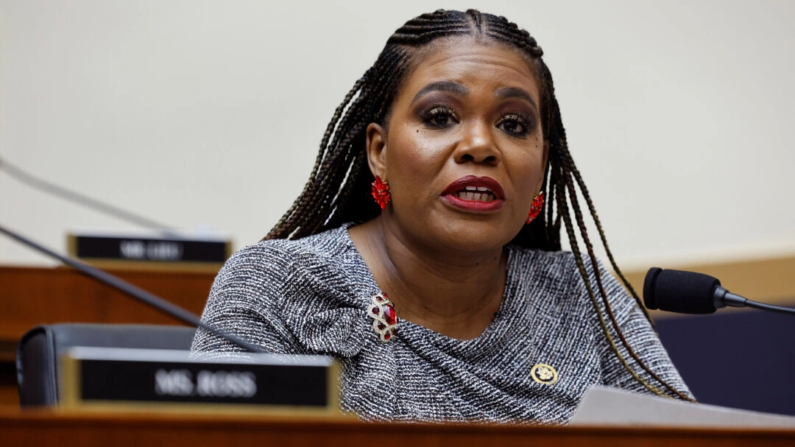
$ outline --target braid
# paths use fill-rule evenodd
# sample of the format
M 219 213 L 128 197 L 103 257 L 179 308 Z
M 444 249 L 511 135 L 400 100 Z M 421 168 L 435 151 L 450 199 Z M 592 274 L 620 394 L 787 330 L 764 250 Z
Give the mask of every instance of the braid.
M 586 229 L 577 191 L 583 196 L 611 265 L 653 326 L 652 321 L 637 294 L 619 269 L 610 250 L 600 221 L 587 188 L 570 154 L 550 71 L 542 58 L 544 52 L 530 34 L 505 18 L 470 10 L 465 12 L 439 10 L 410 19 L 390 37 L 375 63 L 354 85 L 336 109 L 320 143 L 320 149 L 308 181 L 301 194 L 264 239 L 299 238 L 337 227 L 347 222 L 363 222 L 376 217 L 381 209 L 369 198 L 370 185 L 374 179 L 369 169 L 365 147 L 367 126 L 372 122 L 387 126 L 391 106 L 411 67 L 412 59 L 419 49 L 436 40 L 456 36 L 469 36 L 494 41 L 519 50 L 536 76 L 541 94 L 540 109 L 542 130 L 550 154 L 541 189 L 547 200 L 542 213 L 529 225 L 525 225 L 511 242 L 516 245 L 551 251 L 561 250 L 561 220 L 564 225 L 577 267 L 611 350 L 631 376 L 655 394 L 667 396 L 671 393 L 685 400 L 692 400 L 668 384 L 651 370 L 634 352 L 618 324 L 607 296 L 591 242 Z M 664 392 L 641 377 L 622 355 L 601 312 L 596 295 L 597 290 L 606 313 L 622 344 L 638 366 L 670 392 Z M 596 282 L 596 291 L 588 275 L 574 228 L 574 220 L 589 257 Z
M 652 326 L 655 327 L 654 322 L 631 284 L 625 277 L 618 266 L 609 247 L 605 234 L 589 193 L 580 173 L 574 164 L 569 153 L 570 169 L 582 194 L 585 199 L 590 212 L 596 226 L 607 255 L 612 267 L 634 299 Z
M 596 311 L 598 319 L 612 352 L 616 355 L 623 367 L 640 383 L 655 394 L 665 397 L 665 394 L 658 389 L 641 378 L 627 362 L 621 354 L 613 338 L 608 329 L 604 318 L 599 311 L 599 307 L 584 265 L 581 254 L 578 247 L 566 201 L 565 182 L 562 177 L 559 177 L 558 187 L 561 191 L 557 199 L 559 208 L 564 221 L 566 230 L 571 243 L 573 253 L 578 270 L 583 279 L 589 297 Z
M 332 118 L 322 139 L 319 152 L 309 178 L 302 192 L 293 204 L 275 226 L 264 239 L 275 239 L 286 238 L 290 234 L 284 234 L 285 229 L 290 228 L 292 222 L 290 220 L 295 212 L 310 194 L 321 163 L 325 157 L 327 152 L 327 144 L 342 114 L 342 112 L 361 87 L 368 75 L 373 70 L 371 69 L 361 78 L 357 81 L 341 103 L 337 108 Z
M 626 350 L 639 366 L 659 383 L 681 398 L 687 400 L 693 400 L 671 386 L 650 369 L 638 356 L 628 342 L 620 328 L 608 299 L 603 284 L 592 245 L 585 226 L 571 174 L 573 162 L 569 153 L 564 149 L 560 154 L 564 168 L 564 180 L 575 216 L 582 240 L 585 245 L 590 258 L 594 274 L 601 297 L 610 320 Z M 629 369 L 627 362 L 617 349 L 602 317 L 589 279 L 586 279 L 586 286 L 590 297 L 600 320 L 603 332 L 610 342 L 611 348 L 624 366 Z M 664 394 L 631 371 L 634 377 L 648 389 L 660 396 Z M 578 266 L 583 263 L 576 241 L 572 239 L 571 243 L 575 256 L 578 260 Z

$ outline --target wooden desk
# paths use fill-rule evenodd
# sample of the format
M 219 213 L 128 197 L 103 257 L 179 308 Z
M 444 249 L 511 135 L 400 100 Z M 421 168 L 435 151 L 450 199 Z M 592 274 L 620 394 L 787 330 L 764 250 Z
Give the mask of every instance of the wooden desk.
M 44 411 L 20 413 L 17 409 L 0 409 L 0 431 L 4 445 L 79 445 L 87 447 L 98 445 L 131 446 L 136 445 L 212 446 L 253 446 L 282 445 L 297 446 L 394 447 L 451 446 L 455 447 L 510 446 L 640 446 L 714 447 L 721 446 L 795 446 L 795 431 L 732 429 L 702 429 L 514 426 L 482 425 L 446 425 L 363 423 L 354 420 L 292 419 L 257 416 L 230 416 L 212 415 L 116 413 L 112 414 L 62 414 Z
M 26 331 L 37 325 L 74 322 L 85 323 L 117 323 L 180 324 L 176 320 L 135 301 L 131 298 L 105 285 L 84 276 L 69 268 L 46 268 L 1 266 L 0 271 L 0 404 L 14 404 L 18 402 L 14 363 L 17 342 Z M 112 274 L 198 314 L 202 313 L 215 273 L 193 273 L 146 271 L 111 271 Z

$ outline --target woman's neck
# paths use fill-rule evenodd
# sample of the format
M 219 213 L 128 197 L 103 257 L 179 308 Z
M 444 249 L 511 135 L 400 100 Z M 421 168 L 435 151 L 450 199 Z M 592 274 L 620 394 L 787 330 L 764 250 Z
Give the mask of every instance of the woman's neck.
M 348 230 L 351 238 L 382 291 L 386 292 L 393 303 L 400 318 L 457 339 L 474 339 L 489 326 L 500 306 L 505 285 L 507 256 L 501 247 L 491 252 L 477 254 L 432 250 L 390 227 L 380 217 Z

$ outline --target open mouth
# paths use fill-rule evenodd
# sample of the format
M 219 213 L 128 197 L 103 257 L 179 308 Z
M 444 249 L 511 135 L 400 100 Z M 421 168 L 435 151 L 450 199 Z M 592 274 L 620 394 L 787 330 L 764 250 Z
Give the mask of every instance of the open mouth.
M 480 213 L 497 211 L 503 207 L 505 203 L 505 194 L 503 189 L 499 182 L 489 177 L 479 177 L 472 175 L 460 178 L 453 182 L 442 192 L 441 197 L 447 204 L 462 211 Z

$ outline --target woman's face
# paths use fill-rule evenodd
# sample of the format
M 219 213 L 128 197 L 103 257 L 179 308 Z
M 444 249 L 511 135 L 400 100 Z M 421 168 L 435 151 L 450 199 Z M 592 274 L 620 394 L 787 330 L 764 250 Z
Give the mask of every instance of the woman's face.
M 367 147 L 371 171 L 389 183 L 392 200 L 383 217 L 398 231 L 430 248 L 468 252 L 489 251 L 503 246 L 515 236 L 526 222 L 533 198 L 539 192 L 546 164 L 547 150 L 542 133 L 539 110 L 540 100 L 539 87 L 526 60 L 512 50 L 497 44 L 482 44 L 471 38 L 456 38 L 435 43 L 416 56 L 414 69 L 405 81 L 393 104 L 387 129 L 373 123 L 367 129 Z

